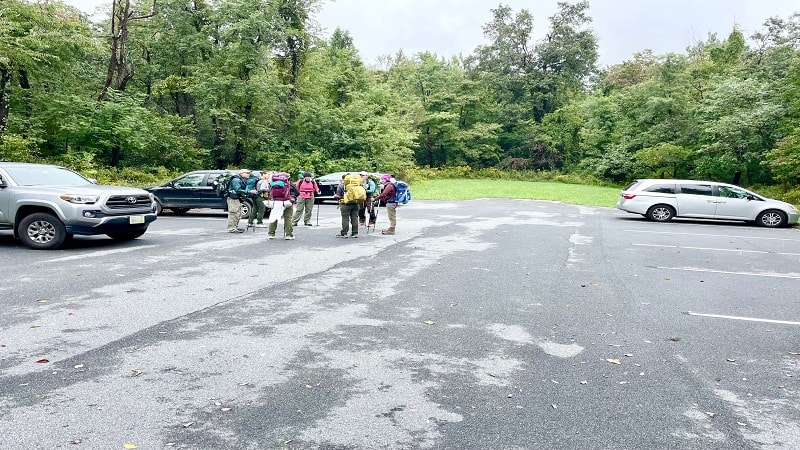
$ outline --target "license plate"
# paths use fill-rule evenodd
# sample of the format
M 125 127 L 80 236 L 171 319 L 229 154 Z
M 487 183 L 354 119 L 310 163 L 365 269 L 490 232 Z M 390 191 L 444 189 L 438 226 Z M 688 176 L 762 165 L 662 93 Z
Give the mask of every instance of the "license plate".
M 129 223 L 132 224 L 141 224 L 145 223 L 145 217 L 143 216 L 130 216 L 129 219 Z

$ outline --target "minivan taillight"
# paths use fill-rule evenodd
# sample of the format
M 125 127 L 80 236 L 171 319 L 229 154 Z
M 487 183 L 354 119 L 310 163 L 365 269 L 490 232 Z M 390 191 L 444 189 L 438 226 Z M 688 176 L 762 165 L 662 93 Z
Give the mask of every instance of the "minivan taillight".
M 622 197 L 626 200 L 632 200 L 637 195 L 633 194 L 623 194 Z

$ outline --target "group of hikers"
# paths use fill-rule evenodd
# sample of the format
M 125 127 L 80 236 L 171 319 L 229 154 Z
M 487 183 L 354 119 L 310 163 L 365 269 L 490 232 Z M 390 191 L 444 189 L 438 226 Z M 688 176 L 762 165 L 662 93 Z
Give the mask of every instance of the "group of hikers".
M 247 230 L 239 227 L 242 216 L 242 199 L 249 199 L 252 206 L 249 213 L 247 227 L 268 228 L 268 239 L 274 239 L 279 219 L 283 217 L 285 240 L 294 240 L 294 229 L 302 218 L 305 226 L 312 226 L 311 219 L 316 196 L 320 195 L 320 189 L 310 172 L 303 172 L 296 182 L 291 182 L 289 173 L 283 172 L 260 172 L 242 168 L 239 173 L 220 183 L 221 192 L 227 197 L 228 221 L 226 230 L 230 233 L 241 233 Z M 359 226 L 375 227 L 377 216 L 376 207 L 385 206 L 390 226 L 380 232 L 385 235 L 395 235 L 397 199 L 396 181 L 390 174 L 382 174 L 378 184 L 365 171 L 357 173 L 345 173 L 335 191 L 334 198 L 338 200 L 342 221 L 342 229 L 335 237 L 344 238 L 357 238 Z M 263 224 L 266 215 L 268 225 Z M 403 189 L 407 191 L 407 186 L 403 183 Z

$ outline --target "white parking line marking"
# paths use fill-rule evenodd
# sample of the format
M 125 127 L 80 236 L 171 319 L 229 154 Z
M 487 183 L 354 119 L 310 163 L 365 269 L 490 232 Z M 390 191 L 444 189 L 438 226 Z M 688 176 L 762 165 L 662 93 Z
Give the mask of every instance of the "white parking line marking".
M 769 254 L 791 256 L 800 256 L 800 253 L 780 252 L 776 252 L 753 250 L 731 249 L 687 246 L 668 245 L 646 244 L 641 244 L 637 243 L 632 245 L 636 246 L 670 248 L 682 249 L 703 250 L 715 251 L 748 253 Z
M 95 258 L 114 254 L 131 252 L 156 247 L 156 245 L 137 245 L 139 246 L 110 250 L 104 250 L 94 251 L 84 254 L 51 259 L 47 261 L 48 263 L 53 262 L 61 262 L 85 259 L 90 258 Z
M 785 241 L 800 242 L 800 239 L 796 238 L 783 238 L 771 237 L 749 236 L 718 234 L 690 233 L 674 232 L 639 230 L 635 230 L 627 229 L 622 231 L 626 232 L 641 233 L 653 234 L 676 235 L 698 236 L 715 237 L 731 238 L 754 239 L 770 240 Z
M 701 272 L 716 273 L 727 274 L 742 275 L 753 276 L 772 277 L 781 278 L 800 279 L 800 275 L 796 274 L 763 273 L 743 272 L 726 271 L 711 269 L 687 267 L 668 267 L 656 266 L 653 268 L 662 269 Z
M 711 314 L 696 313 L 694 312 L 688 311 L 685 313 L 691 316 L 695 316 L 726 319 L 748 321 L 761 322 L 779 324 L 796 325 L 800 325 L 800 322 L 779 320 L 756 318 L 748 317 L 734 316 Z

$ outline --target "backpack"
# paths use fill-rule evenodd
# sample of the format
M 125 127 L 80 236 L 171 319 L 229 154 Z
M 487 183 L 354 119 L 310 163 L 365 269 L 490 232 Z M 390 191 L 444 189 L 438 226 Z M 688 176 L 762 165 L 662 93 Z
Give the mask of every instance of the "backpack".
M 291 196 L 291 185 L 288 174 L 284 172 L 277 172 L 272 175 L 270 183 L 270 199 L 280 201 L 289 200 Z
M 394 184 L 396 192 L 394 202 L 399 205 L 403 205 L 408 203 L 412 198 L 410 189 L 407 183 L 398 180 Z
M 344 182 L 345 191 L 343 199 L 342 199 L 344 203 L 363 203 L 366 199 L 366 191 L 362 185 L 362 178 L 357 174 L 350 174 L 345 177 Z
M 229 190 L 231 181 L 236 175 L 230 172 L 225 172 L 218 177 L 215 182 L 215 191 L 219 197 L 227 197 L 230 195 Z

